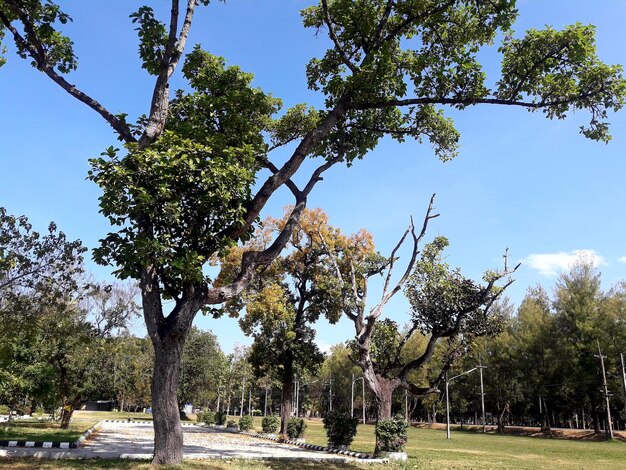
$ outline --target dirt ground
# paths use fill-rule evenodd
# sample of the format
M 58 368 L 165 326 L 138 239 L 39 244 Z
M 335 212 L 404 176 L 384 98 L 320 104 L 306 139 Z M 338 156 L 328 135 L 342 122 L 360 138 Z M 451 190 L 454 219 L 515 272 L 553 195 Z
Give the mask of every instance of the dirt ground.
M 593 430 L 585 429 L 553 428 L 550 436 L 538 427 L 506 426 L 505 430 L 505 434 L 510 435 L 516 435 L 530 437 L 539 437 L 543 438 L 550 437 L 560 439 L 582 440 L 593 441 L 602 441 L 606 440 L 606 434 L 603 432 L 596 434 Z M 412 426 L 423 429 L 435 429 L 446 430 L 446 423 L 435 423 L 433 424 L 420 422 L 422 423 L 412 423 Z M 479 425 L 471 425 L 463 424 L 463 430 L 470 432 L 481 432 L 483 426 Z M 626 442 L 626 431 L 614 431 L 614 438 L 621 441 Z M 486 425 L 487 433 L 491 433 L 495 434 L 497 431 L 497 427 L 493 425 Z M 462 427 L 458 424 L 453 424 L 452 427 L 455 431 L 460 431 Z

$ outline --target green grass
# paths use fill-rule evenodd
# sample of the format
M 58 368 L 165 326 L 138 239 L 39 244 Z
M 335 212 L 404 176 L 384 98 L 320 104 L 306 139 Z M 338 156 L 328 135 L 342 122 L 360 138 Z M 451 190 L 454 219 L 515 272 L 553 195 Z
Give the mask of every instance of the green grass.
M 93 426 L 99 421 L 105 419 L 119 419 L 126 420 L 130 418 L 134 420 L 152 420 L 151 414 L 134 413 L 95 412 L 83 411 L 75 411 L 72 417 L 72 420 L 68 429 L 61 429 L 59 422 L 54 422 L 34 420 L 15 420 L 10 424 L 6 423 L 0 423 L 0 440 L 18 440 L 37 441 L 60 442 L 72 442 L 77 440 L 82 434 Z
M 96 421 L 88 421 L 72 422 L 68 429 L 61 429 L 59 423 L 34 421 L 28 420 L 18 420 L 8 425 L 5 423 L 0 424 L 0 440 L 16 440 L 39 441 L 62 442 L 72 442 L 77 440 L 81 435 L 84 432 L 96 423 Z
M 596 467 L 606 469 L 626 469 L 626 443 L 617 441 L 611 442 L 595 442 L 560 439 L 550 439 L 477 433 L 473 432 L 452 432 L 452 439 L 447 440 L 445 431 L 441 430 L 410 428 L 408 432 L 408 443 L 406 451 L 409 457 L 407 463 L 390 465 L 390 468 L 410 469 L 514 469 L 519 470 L 554 469 L 584 469 Z M 374 425 L 359 425 L 357 435 L 350 448 L 356 451 L 372 453 L 374 449 Z M 307 420 L 308 427 L 305 434 L 306 442 L 319 445 L 326 445 L 327 441 L 321 420 Z M 260 418 L 255 418 L 255 429 L 261 430 Z
M 7 470 L 75 470 L 99 469 L 134 470 L 233 470 L 291 470 L 295 469 L 302 470 L 320 470 L 320 462 L 315 462 L 261 461 L 240 460 L 226 461 L 189 461 L 179 466 L 153 466 L 145 462 L 123 460 L 103 460 L 81 461 L 74 460 L 58 461 L 30 459 L 6 459 L 0 458 L 0 469 Z M 323 470 L 352 470 L 368 468 L 372 470 L 372 466 L 363 466 L 323 463 Z
M 397 470 L 456 469 L 503 469 L 528 470 L 551 469 L 559 470 L 597 468 L 608 470 L 626 469 L 626 442 L 598 442 L 507 436 L 469 432 L 453 432 L 452 439 L 447 441 L 445 431 L 439 430 L 410 428 L 407 450 L 410 459 L 405 463 L 394 463 L 384 467 L 353 464 L 301 463 L 269 461 L 265 462 L 243 461 L 189 461 L 182 466 L 158 468 L 190 470 L 284 470 L 295 468 L 306 470 L 318 470 L 322 467 L 331 470 L 378 468 Z M 63 470 L 92 468 L 99 469 L 130 469 L 147 470 L 153 468 L 145 462 L 113 461 L 50 461 L 31 459 L 0 459 L 0 470 L 17 469 Z M 370 425 L 359 425 L 358 433 L 350 449 L 365 452 L 372 452 L 374 447 L 374 427 Z M 306 442 L 326 446 L 325 434 L 321 420 L 307 420 Z M 256 417 L 254 423 L 256 430 L 261 430 L 261 418 Z

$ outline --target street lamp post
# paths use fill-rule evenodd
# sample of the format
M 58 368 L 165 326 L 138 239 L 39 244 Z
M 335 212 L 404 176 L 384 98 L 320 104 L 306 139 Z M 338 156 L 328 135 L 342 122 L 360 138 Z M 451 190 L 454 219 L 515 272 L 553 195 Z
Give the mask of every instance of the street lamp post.
M 449 404 L 449 383 L 454 380 L 460 377 L 468 374 L 478 369 L 482 371 L 482 366 L 478 366 L 448 379 L 448 375 L 446 370 L 445 379 L 445 384 L 446 406 L 446 429 L 447 439 L 451 439 L 450 427 Z
M 364 377 L 359 377 L 355 379 L 353 372 L 352 376 L 351 391 L 351 417 L 353 417 L 354 405 L 354 388 L 355 382 L 361 380 L 362 382 L 362 421 L 364 425 L 366 421 L 365 412 L 365 390 Z

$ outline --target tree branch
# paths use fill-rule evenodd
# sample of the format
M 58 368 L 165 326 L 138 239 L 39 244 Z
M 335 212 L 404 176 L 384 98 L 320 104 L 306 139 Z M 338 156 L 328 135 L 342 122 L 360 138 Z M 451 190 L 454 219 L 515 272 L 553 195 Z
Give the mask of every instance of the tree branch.
M 247 209 L 243 224 L 231 226 L 220 233 L 221 237 L 237 239 L 250 228 L 273 193 L 289 179 L 294 175 L 309 154 L 314 148 L 332 129 L 336 124 L 338 120 L 345 112 L 345 103 L 348 97 L 343 97 L 338 103 L 326 116 L 320 125 L 308 133 L 302 140 L 292 155 L 277 173 L 268 177 L 250 203 Z
M 197 4 L 197 0 L 188 0 L 187 5 L 186 14 L 177 43 L 176 40 L 176 33 L 179 13 L 178 6 L 178 0 L 172 0 L 169 32 L 167 45 L 161 65 L 161 69 L 157 78 L 153 92 L 148 120 L 146 127 L 139 140 L 140 147 L 143 148 L 155 141 L 162 133 L 165 127 L 169 106 L 169 79 L 175 70 L 178 64 L 183 52 L 191 25 L 195 8 Z
M 323 0 L 321 2 L 324 15 L 324 20 L 327 26 L 329 31 L 329 35 L 335 47 L 335 49 L 341 57 L 342 61 L 350 70 L 354 74 L 358 73 L 358 69 L 356 65 L 351 62 L 348 56 L 345 51 L 342 47 L 333 27 L 333 23 L 330 14 L 327 3 L 327 0 Z
M 30 40 L 24 39 L 10 22 L 6 16 L 0 11 L 0 20 L 5 27 L 10 31 L 17 45 L 26 50 L 36 63 L 37 67 L 69 94 L 95 111 L 103 117 L 125 142 L 135 142 L 136 140 L 127 124 L 107 110 L 106 108 L 97 101 L 66 80 L 47 64 L 45 50 L 41 42 L 37 36 L 32 23 L 28 17 L 11 1 L 6 2 L 24 25 L 24 29 Z
M 439 214 L 432 214 L 435 195 L 434 193 L 431 197 L 427 211 L 423 221 L 422 229 L 417 237 L 415 233 L 415 228 L 412 220 L 407 230 L 392 252 L 389 268 L 385 282 L 382 298 L 380 304 L 380 311 L 377 317 L 382 313 L 382 308 L 401 288 L 407 280 L 413 268 L 419 252 L 419 244 L 425 235 L 428 224 L 432 219 L 439 217 Z M 413 239 L 413 246 L 411 258 L 402 277 L 391 291 L 387 292 L 394 263 L 394 256 L 404 241 L 410 231 Z
M 350 102 L 346 105 L 346 109 L 355 110 L 382 109 L 392 107 L 399 107 L 415 105 L 438 105 L 469 106 L 482 104 L 512 106 L 516 106 L 531 109 L 539 109 L 550 106 L 557 106 L 571 103 L 575 101 L 592 97 L 603 90 L 596 90 L 572 98 L 552 101 L 529 102 L 496 98 L 466 99 L 426 97 L 422 98 L 392 99 L 361 103 Z
M 202 296 L 202 304 L 219 304 L 240 294 L 253 279 L 255 269 L 259 266 L 269 263 L 278 256 L 287 243 L 293 231 L 299 222 L 300 217 L 306 206 L 307 198 L 314 187 L 321 179 L 322 173 L 340 161 L 342 157 L 338 156 L 327 161 L 315 170 L 306 186 L 301 192 L 283 228 L 277 237 L 269 247 L 262 251 L 248 251 L 243 254 L 240 272 L 232 283 L 225 286 L 210 288 Z

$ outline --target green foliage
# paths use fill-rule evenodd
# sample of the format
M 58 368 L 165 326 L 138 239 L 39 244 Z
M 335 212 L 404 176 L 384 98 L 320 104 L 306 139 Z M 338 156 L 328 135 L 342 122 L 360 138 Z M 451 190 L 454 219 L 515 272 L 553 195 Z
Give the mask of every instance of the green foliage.
M 332 411 L 327 413 L 323 420 L 324 426 L 327 436 L 329 448 L 330 447 L 350 446 L 356 434 L 358 422 L 358 418 L 351 418 L 349 414 L 337 411 Z
M 226 424 L 227 427 L 230 428 L 237 428 L 238 426 L 236 421 L 232 420 L 228 420 L 228 422 Z
M 273 376 L 285 383 L 293 381 L 295 375 L 316 374 L 324 358 L 315 342 L 315 331 L 312 326 L 322 315 L 331 323 L 336 323 L 341 313 L 341 289 L 336 281 L 333 268 L 329 264 L 322 244 L 349 245 L 348 238 L 343 236 L 339 230 L 329 225 L 327 215 L 321 209 L 306 209 L 303 214 L 287 245 L 287 253 L 276 258 L 270 266 L 260 268 L 253 282 L 242 296 L 228 303 L 226 308 L 235 315 L 245 306 L 245 315 L 238 321 L 244 333 L 255 338 L 251 348 L 250 361 L 257 377 Z M 254 236 L 244 248 L 234 247 L 222 261 L 222 268 L 218 282 L 227 282 L 239 268 L 242 256 L 248 250 L 257 249 L 274 236 L 284 225 L 288 215 L 280 220 L 268 218 Z
M 390 419 L 379 420 L 375 429 L 376 441 L 380 447 L 379 450 L 389 452 L 404 452 L 407 441 L 407 429 L 409 425 L 405 420 L 398 416 L 396 416 Z
M 485 2 L 458 0 L 443 4 L 433 1 L 417 2 L 406 0 L 391 3 L 363 1 L 338 0 L 305 9 L 302 13 L 305 26 L 328 30 L 334 46 L 321 58 L 312 58 L 307 67 L 308 88 L 323 92 L 327 98 L 327 107 L 346 99 L 355 104 L 346 115 L 343 131 L 328 136 L 327 149 L 346 154 L 348 161 L 363 156 L 383 135 L 388 134 L 400 141 L 410 136 L 418 141 L 427 136 L 442 161 L 456 156 L 459 135 L 454 126 L 433 103 L 447 104 L 460 109 L 482 102 L 530 104 L 528 110 L 542 108 L 549 118 L 563 118 L 566 113 L 585 108 L 591 112 L 590 124 L 580 130 L 588 138 L 607 141 L 608 137 L 607 110 L 620 110 L 626 91 L 621 67 L 604 64 L 597 59 L 593 27 L 572 25 L 561 32 L 547 28 L 541 31 L 531 30 L 521 39 L 513 39 L 511 28 L 517 16 L 515 1 Z M 482 48 L 492 45 L 499 33 L 505 37 L 499 50 L 504 55 L 501 74 L 495 90 L 487 88 L 487 78 L 478 57 Z M 405 102 L 405 108 L 383 105 L 383 103 Z M 347 147 L 345 141 L 356 144 Z
M 626 86 L 621 76 L 622 66 L 611 66 L 601 63 L 596 56 L 595 35 L 595 26 L 576 23 L 560 31 L 549 28 L 542 30 L 530 29 L 521 40 L 508 35 L 499 50 L 503 55 L 503 77 L 498 83 L 497 97 L 514 101 L 532 96 L 532 103 L 551 103 L 544 111 L 548 117 L 562 119 L 571 111 L 587 109 L 591 112 L 592 118 L 588 126 L 581 126 L 581 133 L 587 138 L 608 142 L 610 137 L 607 119 L 607 109 L 620 110 L 623 105 Z
M 219 411 L 214 414 L 215 424 L 218 425 L 223 426 L 226 422 L 226 420 L 227 418 L 225 414 Z
M 166 130 L 160 138 L 148 148 L 141 149 L 134 144 L 127 144 L 128 155 L 123 158 L 118 157 L 118 149 L 110 148 L 99 158 L 91 160 L 92 168 L 88 176 L 105 191 L 100 199 L 102 212 L 119 231 L 108 234 L 94 254 L 96 260 L 103 264 L 113 262 L 120 267 L 115 273 L 121 278 L 139 278 L 140 267 L 155 261 L 161 266 L 161 278 L 167 294 L 174 295 L 181 291 L 184 283 L 201 283 L 206 280 L 202 268 L 215 253 L 219 253 L 236 241 L 224 234 L 226 229 L 240 225 L 251 197 L 251 187 L 254 183 L 259 165 L 255 157 L 264 151 L 262 132 L 267 129 L 269 118 L 278 108 L 277 100 L 250 86 L 252 76 L 235 67 L 226 67 L 223 60 L 197 48 L 187 56 L 183 71 L 195 91 L 189 95 L 179 90 L 171 103 Z M 151 225 L 150 235 L 138 230 L 140 223 Z
M 2 404 L 1 406 L 0 404 L 0 415 L 8 415 L 10 411 L 10 408 L 6 405 Z
M 502 293 L 501 289 L 495 286 L 490 289 L 464 277 L 458 268 L 452 270 L 442 259 L 442 253 L 449 243 L 446 238 L 440 236 L 423 248 L 421 258 L 417 263 L 405 287 L 405 294 L 411 304 L 413 322 L 423 334 L 448 334 L 456 330 L 467 335 L 477 336 L 497 333 L 502 327 L 502 319 L 496 315 L 490 315 L 489 306 Z M 485 279 L 488 280 L 496 273 L 488 274 Z
M 211 425 L 216 424 L 215 414 L 213 411 L 209 410 L 205 410 L 202 414 L 202 422 L 207 425 Z
M 32 60 L 31 65 L 41 70 L 49 68 L 55 68 L 61 73 L 68 73 L 77 68 L 77 59 L 73 50 L 73 42 L 56 29 L 56 23 L 64 25 L 72 20 L 70 16 L 61 10 L 59 6 L 51 1 L 44 1 L 29 0 L 20 2 L 0 2 L 0 11 L 10 23 L 20 18 L 27 18 L 29 32 L 28 39 L 36 38 L 41 47 L 38 51 L 37 58 Z M 17 53 L 23 59 L 29 58 L 30 44 L 23 42 L 16 42 Z M 0 22 L 0 54 L 5 52 L 1 42 L 4 36 L 4 25 Z M 7 60 L 0 56 L 0 66 Z
M 269 415 L 262 418 L 262 431 L 265 433 L 277 433 L 280 423 L 280 418 L 277 416 Z
M 290 439 L 297 439 L 303 437 L 307 426 L 307 425 L 303 418 L 293 417 L 288 420 L 287 426 L 287 434 Z
M 247 431 L 253 428 L 254 426 L 253 417 L 251 416 L 245 415 L 247 416 L 243 416 L 239 419 L 239 423 L 238 426 L 240 431 Z
M 55 223 L 51 222 L 45 235 L 33 230 L 26 216 L 14 216 L 9 214 L 5 208 L 0 207 L 0 309 L 2 309 L 2 303 L 27 291 L 30 298 L 43 302 L 54 302 L 58 297 L 72 295 L 79 288 L 77 280 L 83 270 L 82 255 L 86 250 L 80 240 L 68 241 L 64 233 L 58 230 Z
M 136 29 L 140 40 L 139 49 L 139 55 L 142 60 L 142 67 L 148 71 L 151 75 L 158 75 L 160 71 L 161 63 L 164 57 L 168 37 L 165 24 L 155 19 L 153 8 L 146 6 L 142 6 L 134 13 L 130 15 L 133 23 L 138 25 Z
M 227 366 L 225 355 L 222 351 L 216 336 L 210 331 L 202 331 L 193 325 L 185 342 L 181 367 L 181 375 L 178 388 L 178 397 L 180 402 L 198 405 L 215 401 L 218 395 L 218 389 L 222 383 Z

